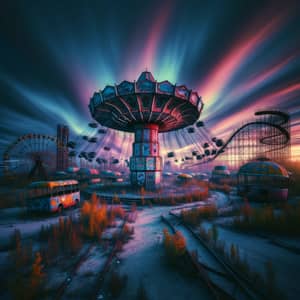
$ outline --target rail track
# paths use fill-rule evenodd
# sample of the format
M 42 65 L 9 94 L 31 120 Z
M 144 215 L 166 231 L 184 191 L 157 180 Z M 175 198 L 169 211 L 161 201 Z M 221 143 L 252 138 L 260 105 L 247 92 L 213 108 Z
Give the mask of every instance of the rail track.
M 91 243 L 84 252 L 79 258 L 74 265 L 72 269 L 68 274 L 57 290 L 57 292 L 55 296 L 54 295 L 54 299 L 58 300 L 61 299 L 67 287 L 70 283 L 72 279 L 72 278 L 76 273 L 79 268 L 82 264 L 87 258 L 91 250 L 94 246 L 94 243 Z
M 182 222 L 181 218 L 170 211 L 171 220 L 164 217 L 162 217 L 167 223 L 174 233 L 178 229 L 180 232 L 180 227 L 187 230 L 201 247 L 201 251 L 207 251 L 206 255 L 210 257 L 218 267 L 217 269 L 210 267 L 202 262 L 198 262 L 200 261 L 187 250 L 187 253 L 193 264 L 196 266 L 200 276 L 212 292 L 215 299 L 234 299 L 239 300 L 243 299 L 256 300 L 267 299 L 263 292 L 256 289 L 253 283 L 245 276 L 239 272 L 228 262 L 221 257 L 188 225 Z
M 119 235 L 117 235 L 118 237 L 114 242 L 113 248 L 112 249 L 102 269 L 97 275 L 94 286 L 91 298 L 89 299 L 95 299 L 95 300 L 99 299 L 99 295 L 101 290 L 103 287 L 104 279 L 106 274 L 108 274 L 110 268 L 114 258 L 116 257 L 116 253 L 118 252 L 118 243 L 121 242 L 120 237 L 121 234 L 127 221 L 128 216 L 127 214 L 119 230 Z
M 94 285 L 92 289 L 91 295 L 89 299 L 98 299 L 98 295 L 102 287 L 104 280 L 105 276 L 108 272 L 112 262 L 118 250 L 118 243 L 120 240 L 120 235 L 117 235 L 118 237 L 114 242 L 111 250 L 108 256 L 102 269 L 98 273 L 96 277 Z M 80 256 L 73 266 L 71 271 L 68 274 L 57 290 L 57 292 L 53 299 L 60 300 L 63 296 L 68 286 L 71 282 L 76 273 L 79 268 L 87 258 L 92 249 L 95 245 L 95 243 L 91 243 L 87 248 Z M 121 233 L 127 221 L 128 213 L 124 219 L 119 229 L 117 230 Z
M 192 253 L 187 250 L 186 249 L 185 255 L 190 261 L 195 270 L 197 271 L 201 279 L 205 284 L 211 293 L 214 299 L 219 300 L 232 299 L 225 291 L 221 289 L 212 282 L 208 276 L 207 272 L 205 270 L 196 260 Z M 173 233 L 177 232 L 175 228 L 170 221 L 163 216 L 161 216 L 162 221 L 168 225 Z

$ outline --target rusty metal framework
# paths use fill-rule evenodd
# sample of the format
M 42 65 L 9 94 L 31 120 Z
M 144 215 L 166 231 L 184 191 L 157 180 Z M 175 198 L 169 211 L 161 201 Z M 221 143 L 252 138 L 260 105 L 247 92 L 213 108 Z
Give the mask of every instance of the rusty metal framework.
M 6 177 L 12 177 L 19 174 L 27 174 L 31 178 L 38 174 L 41 177 L 45 177 L 47 173 L 55 170 L 56 162 L 56 148 L 60 146 L 60 145 L 56 137 L 43 134 L 30 133 L 19 137 L 7 147 L 3 154 L 2 164 L 3 168 L 3 175 Z
M 237 130 L 228 144 L 225 151 L 218 157 L 219 161 L 226 162 L 231 169 L 237 169 L 245 163 L 251 160 L 259 158 L 265 158 L 277 162 L 282 163 L 289 160 L 291 155 L 290 130 L 290 115 L 284 112 L 276 110 L 265 110 L 263 111 L 259 111 L 255 113 L 256 118 L 245 123 Z
M 68 147 L 67 147 L 69 139 L 69 130 L 68 126 L 67 126 L 59 124 L 57 126 L 57 140 L 56 159 L 56 167 L 57 171 L 62 171 L 66 169 L 67 169 L 69 160 L 68 157 Z

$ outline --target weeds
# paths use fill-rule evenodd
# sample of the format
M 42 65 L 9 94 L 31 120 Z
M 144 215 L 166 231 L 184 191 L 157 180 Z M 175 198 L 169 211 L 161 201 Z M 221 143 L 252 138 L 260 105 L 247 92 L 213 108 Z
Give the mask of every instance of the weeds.
M 117 218 L 125 219 L 125 212 L 122 207 L 118 206 L 108 210 L 106 204 L 100 205 L 99 199 L 94 194 L 90 202 L 85 202 L 81 209 L 81 214 L 79 219 L 73 219 L 70 217 L 60 217 L 57 224 L 53 224 L 49 226 L 42 226 L 39 234 L 37 238 L 39 242 L 39 250 L 33 254 L 31 241 L 23 245 L 20 231 L 16 230 L 11 238 L 10 249 L 10 272 L 11 276 L 8 283 L 11 295 L 16 299 L 40 299 L 44 291 L 44 284 L 47 273 L 47 268 L 58 260 L 67 259 L 78 254 L 82 247 L 84 240 L 100 240 L 103 230 Z M 122 242 L 127 241 L 134 232 L 134 228 L 125 225 L 122 230 L 120 236 L 118 236 L 120 244 L 120 251 L 122 248 Z M 116 284 L 116 279 L 112 278 L 112 285 Z
M 42 256 L 40 252 L 36 252 L 33 254 L 32 248 L 32 244 L 30 241 L 26 246 L 22 245 L 20 232 L 16 230 L 13 236 L 14 243 L 14 247 L 11 251 L 10 256 L 10 272 L 12 275 L 8 280 L 8 284 L 11 295 L 16 299 L 38 299 L 42 293 L 45 279 L 44 266 L 43 260 Z
M 122 291 L 125 287 L 127 283 L 127 277 L 128 276 L 124 275 L 123 276 L 118 273 L 114 271 L 115 272 L 112 272 L 108 281 L 108 288 L 111 295 L 115 298 L 119 297 Z
M 235 218 L 233 222 L 233 226 L 239 230 L 247 231 L 252 232 L 265 232 L 275 234 L 279 234 L 291 236 L 300 236 L 300 203 L 296 205 L 291 205 L 286 203 L 282 206 L 280 210 L 276 210 L 271 206 L 267 206 L 259 208 L 251 208 L 246 201 L 241 209 L 239 216 Z
M 211 228 L 207 230 L 200 225 L 199 232 L 199 236 L 207 242 L 210 247 L 214 250 L 238 271 L 248 278 L 249 278 L 253 285 L 256 286 L 257 290 L 261 290 L 269 299 L 286 299 L 282 293 L 278 288 L 276 282 L 276 274 L 271 261 L 265 263 L 265 277 L 256 272 L 252 271 L 249 264 L 246 256 L 242 257 L 238 246 L 232 243 L 226 252 L 225 242 L 218 239 L 218 234 L 216 225 Z
M 206 205 L 200 207 L 184 210 L 181 211 L 181 217 L 185 223 L 186 223 L 193 226 L 198 225 L 201 221 L 203 219 L 210 219 L 216 216 L 217 214 L 217 209 L 215 205 Z
M 187 195 L 181 195 L 171 194 L 171 195 L 167 197 L 163 195 L 158 193 L 158 197 L 155 199 L 153 199 L 153 203 L 151 204 L 168 205 L 173 206 L 178 204 L 181 203 L 190 203 L 196 201 L 202 201 L 208 198 L 209 192 L 208 186 L 207 184 L 197 183 L 200 188 L 201 186 L 202 190 L 194 191 Z M 187 183 L 183 185 L 185 188 L 191 184 L 193 183 Z
M 164 241 L 164 246 L 166 254 L 167 260 L 172 264 L 176 264 L 179 258 L 185 254 L 186 250 L 186 242 L 184 236 L 178 231 L 177 230 L 174 234 L 170 234 L 167 229 L 163 229 Z

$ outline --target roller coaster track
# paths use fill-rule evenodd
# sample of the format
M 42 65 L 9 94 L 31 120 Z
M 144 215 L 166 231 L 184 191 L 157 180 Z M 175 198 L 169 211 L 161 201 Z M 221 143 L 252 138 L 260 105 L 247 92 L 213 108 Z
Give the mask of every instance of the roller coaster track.
M 288 139 L 284 141 L 280 141 L 279 137 L 287 137 L 283 134 L 278 132 L 272 135 L 263 137 L 260 139 L 260 143 L 267 145 L 277 145 L 278 147 L 274 149 L 275 148 L 266 151 L 266 152 L 275 151 L 281 149 L 283 149 L 288 143 L 290 139 L 290 137 L 289 133 L 283 125 L 288 124 L 289 120 L 289 115 L 280 111 L 260 111 L 255 114 L 256 115 L 271 115 L 279 117 L 277 121 L 277 125 L 284 129 L 287 133 Z
M 278 147 L 274 149 L 267 150 L 267 152 L 285 148 L 288 144 L 290 140 L 290 134 L 288 130 L 283 125 L 288 125 L 289 119 L 289 114 L 280 111 L 263 110 L 265 111 L 259 111 L 255 113 L 255 116 L 275 116 L 279 118 L 276 122 L 272 122 L 263 120 L 252 121 L 247 123 L 243 125 L 231 134 L 231 135 L 223 145 L 224 146 L 220 147 L 216 154 L 212 156 L 208 159 L 204 161 L 193 164 L 186 168 L 192 167 L 215 160 L 218 156 L 224 152 L 228 146 L 235 138 L 240 133 L 246 128 L 259 125 L 264 125 L 270 128 L 274 128 L 278 132 L 270 136 L 265 136 L 259 139 L 261 144 L 268 145 L 278 145 Z M 283 140 L 279 139 L 280 136 Z

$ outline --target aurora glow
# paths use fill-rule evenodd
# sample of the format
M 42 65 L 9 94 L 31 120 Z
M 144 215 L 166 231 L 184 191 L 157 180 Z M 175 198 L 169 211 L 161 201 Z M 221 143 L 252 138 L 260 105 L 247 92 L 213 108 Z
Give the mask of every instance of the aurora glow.
M 1 5 L 0 50 L 1 137 L 0 141 L 1 151 L 18 136 L 30 132 L 41 132 L 54 135 L 56 122 L 69 125 L 75 135 L 88 130 L 86 126 L 91 119 L 87 105 L 94 91 L 123 80 L 135 80 L 144 69 L 150 70 L 158 81 L 168 80 L 197 90 L 205 104 L 202 118 L 213 133 L 224 138 L 241 122 L 251 118 L 256 109 L 271 107 L 288 110 L 292 118 L 292 154 L 295 159 L 300 157 L 300 8 L 296 1 L 285 1 L 280 4 L 246 1 L 153 1 L 146 3 L 134 1 L 90 1 L 79 4 L 66 0 L 46 3 L 21 1 Z M 110 143 L 117 146 L 112 155 L 116 155 L 121 144 L 126 155 L 130 156 L 132 137 L 128 134 L 110 131 L 102 140 L 103 145 Z M 162 137 L 163 153 L 177 146 L 184 151 L 190 150 L 189 141 L 176 141 L 176 132 Z

